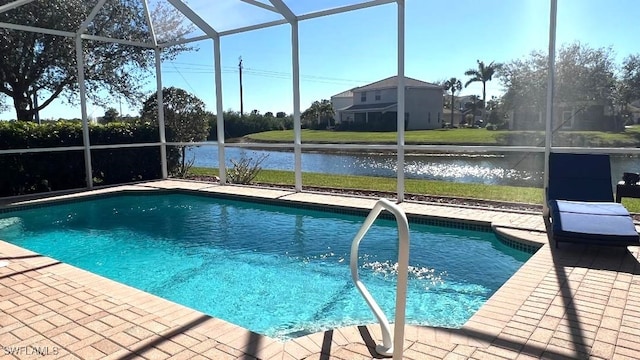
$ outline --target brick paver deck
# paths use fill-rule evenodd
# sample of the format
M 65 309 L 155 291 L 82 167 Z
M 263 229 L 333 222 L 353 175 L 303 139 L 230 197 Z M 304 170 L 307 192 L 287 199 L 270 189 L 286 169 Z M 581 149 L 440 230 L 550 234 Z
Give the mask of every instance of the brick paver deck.
M 369 359 L 377 357 L 373 348 L 381 338 L 378 326 L 374 325 L 336 329 L 283 342 L 254 333 L 224 321 L 4 242 L 0 242 L 0 358 L 123 359 Z M 588 247 L 566 244 L 557 249 L 548 246 L 541 215 L 404 202 L 403 206 L 408 213 L 441 218 L 490 224 L 503 236 L 525 242 L 542 244 L 541 249 L 459 330 L 409 326 L 405 328 L 404 358 L 409 359 L 564 359 L 636 359 L 640 357 L 640 272 L 638 248 Z M 294 193 L 290 191 L 175 181 L 159 181 L 63 196 L 57 198 L 127 190 L 183 189 L 276 199 L 282 201 L 305 202 L 370 209 L 376 200 L 322 194 Z

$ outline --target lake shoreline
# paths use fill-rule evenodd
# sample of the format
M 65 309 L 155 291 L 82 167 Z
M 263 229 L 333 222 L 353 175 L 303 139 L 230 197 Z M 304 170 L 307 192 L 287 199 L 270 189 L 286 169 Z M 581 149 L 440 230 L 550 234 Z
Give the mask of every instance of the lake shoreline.
M 463 158 L 470 157 L 504 157 L 505 153 L 492 151 L 462 152 L 439 151 L 431 149 L 427 150 L 405 150 L 405 156 L 449 157 L 459 157 Z M 303 149 L 302 153 L 309 153 L 320 154 L 322 153 L 331 154 L 383 156 L 395 156 L 397 152 L 393 150 L 371 149 L 348 149 L 324 148 Z M 242 138 L 232 139 L 233 140 L 244 140 L 246 141 L 234 141 L 226 140 L 226 144 L 237 144 L 228 147 L 256 150 L 294 153 L 293 145 L 287 144 L 292 148 L 285 149 L 266 146 L 263 144 L 276 144 L 271 142 L 266 142 L 248 141 Z M 440 144 L 438 145 L 475 146 L 483 146 L 476 144 Z M 331 144 L 334 145 L 371 145 L 369 144 L 349 143 Z M 328 145 L 325 143 L 307 142 L 306 145 Z M 395 146 L 395 144 L 375 144 L 386 146 Z M 522 151 L 528 155 L 532 153 Z M 419 144 L 406 144 L 409 145 L 421 145 Z M 212 141 L 211 144 L 218 142 Z

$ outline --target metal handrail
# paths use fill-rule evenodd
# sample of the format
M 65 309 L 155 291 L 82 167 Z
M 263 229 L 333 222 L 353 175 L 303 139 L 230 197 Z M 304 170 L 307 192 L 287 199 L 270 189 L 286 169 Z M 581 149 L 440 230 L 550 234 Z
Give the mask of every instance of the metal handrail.
M 381 355 L 388 356 L 393 356 L 393 359 L 401 359 L 403 351 L 405 318 L 406 300 L 408 273 L 409 243 L 409 227 L 405 212 L 397 205 L 385 199 L 380 199 L 376 203 L 353 240 L 351 249 L 350 264 L 353 281 L 378 320 L 380 324 L 383 339 L 383 343 L 376 346 L 376 352 Z M 360 242 L 380 213 L 383 209 L 392 213 L 395 217 L 397 222 L 399 247 L 398 254 L 398 272 L 396 302 L 396 310 L 394 330 L 395 335 L 392 342 L 389 322 L 380 307 L 361 281 L 358 274 L 358 250 Z

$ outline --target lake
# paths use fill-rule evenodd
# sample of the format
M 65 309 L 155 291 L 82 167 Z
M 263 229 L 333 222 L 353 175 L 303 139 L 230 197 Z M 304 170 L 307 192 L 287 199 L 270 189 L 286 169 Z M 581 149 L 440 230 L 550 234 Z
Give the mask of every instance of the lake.
M 509 185 L 542 187 L 543 154 L 519 153 L 509 153 L 502 155 L 474 154 L 405 154 L 405 178 L 437 180 L 464 183 L 476 183 L 496 185 Z M 396 156 L 392 154 L 331 153 L 323 152 L 302 152 L 302 171 L 329 174 L 396 177 Z M 256 159 L 262 156 L 267 156 L 262 165 L 263 169 L 294 171 L 294 153 L 289 151 L 261 150 L 227 147 L 225 153 L 227 166 L 231 166 L 230 159 L 239 160 L 242 156 Z M 218 168 L 218 146 L 189 147 L 187 154 L 187 159 L 195 158 L 194 167 Z M 616 181 L 622 178 L 622 172 L 640 172 L 640 159 L 636 156 L 612 156 L 612 178 Z

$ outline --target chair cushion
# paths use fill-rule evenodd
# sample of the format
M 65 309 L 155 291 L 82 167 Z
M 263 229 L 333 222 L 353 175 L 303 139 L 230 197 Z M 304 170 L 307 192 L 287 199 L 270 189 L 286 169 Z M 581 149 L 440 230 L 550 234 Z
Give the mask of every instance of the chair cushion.
M 556 242 L 570 242 L 590 244 L 623 246 L 632 245 L 640 245 L 640 237 L 636 231 L 632 218 L 624 206 L 613 202 L 613 197 L 610 162 L 609 156 L 605 154 L 587 154 L 549 153 L 549 173 L 548 186 L 546 190 L 552 225 L 551 231 L 553 238 Z
M 549 153 L 549 182 L 547 190 L 547 199 L 556 199 L 580 201 L 608 201 L 613 202 L 613 185 L 611 179 L 611 166 L 609 155 L 605 154 L 585 154 L 553 153 Z
M 610 156 L 606 154 L 589 154 L 555 153 L 551 152 L 549 156 L 549 181 L 547 191 L 547 199 L 557 199 L 579 201 L 613 202 L 613 187 L 611 177 Z
M 556 241 L 588 243 L 607 245 L 640 245 L 640 237 L 636 231 L 632 218 L 628 216 L 578 213 L 572 212 L 559 212 L 552 218 L 553 234 Z
M 558 212 L 580 213 L 587 214 L 615 215 L 626 216 L 630 215 L 627 209 L 621 203 L 605 202 L 585 202 L 577 201 L 553 200 L 549 202 L 550 208 Z

